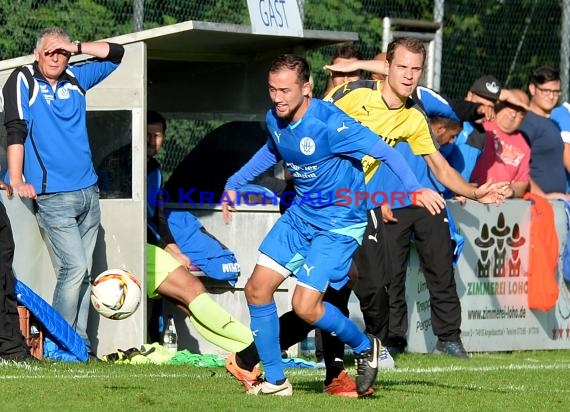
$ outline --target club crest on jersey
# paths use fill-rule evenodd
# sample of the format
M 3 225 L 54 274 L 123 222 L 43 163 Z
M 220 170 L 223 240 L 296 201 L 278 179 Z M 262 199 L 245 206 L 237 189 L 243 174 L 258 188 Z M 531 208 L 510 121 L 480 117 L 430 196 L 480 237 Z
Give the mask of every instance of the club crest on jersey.
M 68 99 L 70 98 L 70 94 L 68 86 L 70 85 L 66 85 L 63 87 L 58 89 L 57 93 L 58 97 L 58 99 Z
M 300 144 L 300 151 L 304 154 L 308 156 L 313 154 L 314 153 L 316 149 L 316 145 L 313 139 L 309 137 L 305 137 L 301 139 Z

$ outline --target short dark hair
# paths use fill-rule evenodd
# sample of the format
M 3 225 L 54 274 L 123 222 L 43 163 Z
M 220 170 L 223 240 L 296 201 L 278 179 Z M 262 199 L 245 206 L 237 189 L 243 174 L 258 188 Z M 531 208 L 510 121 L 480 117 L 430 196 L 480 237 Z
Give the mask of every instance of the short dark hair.
M 160 123 L 163 127 L 163 131 L 166 132 L 167 127 L 165 118 L 159 113 L 155 111 L 147 111 L 147 125 L 150 124 L 156 124 Z
M 284 54 L 277 57 L 272 61 L 270 65 L 269 72 L 272 73 L 278 72 L 285 69 L 291 70 L 296 72 L 298 78 L 302 84 L 309 82 L 310 74 L 310 65 L 304 57 L 298 55 L 292 54 Z
M 422 67 L 425 62 L 426 56 L 426 50 L 424 45 L 422 41 L 418 39 L 409 37 L 401 37 L 393 40 L 389 43 L 386 54 L 386 60 L 390 63 L 392 62 L 396 48 L 399 46 L 403 46 L 408 50 L 414 53 L 421 54 L 422 56 Z
M 435 116 L 431 116 L 430 118 L 429 116 L 430 123 L 436 123 L 441 125 L 447 129 L 451 128 L 455 128 L 456 129 L 461 130 L 463 126 L 461 122 L 462 121 L 452 119 L 448 117 Z
M 361 59 L 361 55 L 358 48 L 355 44 L 351 43 L 346 43 L 337 47 L 331 59 L 331 63 L 337 58 L 343 58 L 348 59 L 352 58 Z
M 532 72 L 530 79 L 530 83 L 537 85 L 540 85 L 552 81 L 560 81 L 560 71 L 557 69 L 549 65 L 543 65 Z

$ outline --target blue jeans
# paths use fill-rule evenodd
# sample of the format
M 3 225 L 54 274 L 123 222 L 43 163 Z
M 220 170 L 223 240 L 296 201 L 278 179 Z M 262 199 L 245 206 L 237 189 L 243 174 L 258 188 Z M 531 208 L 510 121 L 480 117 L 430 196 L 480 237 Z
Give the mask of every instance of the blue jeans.
M 88 317 L 90 306 L 90 274 L 92 266 L 93 254 L 97 238 L 100 222 L 99 191 L 98 186 L 94 185 L 77 191 L 40 195 L 36 199 L 37 208 L 36 215 L 39 224 L 45 231 L 54 255 L 57 278 L 52 305 L 57 311 L 76 331 L 85 342 L 90 351 L 90 343 L 87 334 Z

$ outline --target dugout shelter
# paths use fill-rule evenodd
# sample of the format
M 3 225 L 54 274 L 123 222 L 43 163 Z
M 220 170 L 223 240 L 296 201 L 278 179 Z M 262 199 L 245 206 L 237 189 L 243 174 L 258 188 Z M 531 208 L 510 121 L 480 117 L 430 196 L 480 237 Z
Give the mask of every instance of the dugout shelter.
M 125 46 L 124 62 L 112 75 L 87 94 L 89 131 L 95 168 L 112 151 L 129 143 L 132 150 L 131 191 L 128 197 L 105 198 L 101 200 L 102 222 L 94 259 L 93 276 L 109 268 L 125 268 L 135 274 L 144 284 L 146 227 L 146 109 L 159 111 L 167 118 L 234 120 L 262 120 L 269 105 L 266 82 L 268 64 L 278 54 L 288 52 L 303 54 L 309 49 L 357 40 L 357 33 L 304 30 L 301 36 L 255 34 L 251 26 L 188 21 L 177 24 L 136 32 L 107 39 Z M 14 268 L 16 275 L 50 303 L 56 279 L 50 254 L 34 216 L 32 202 L 15 197 L 10 201 L 1 193 L 13 226 L 16 248 Z M 145 298 L 137 312 L 127 320 L 113 321 L 100 317 L 94 310 L 90 319 L 90 336 L 99 356 L 121 349 L 139 346 L 145 342 L 147 318 Z M 245 219 L 217 234 L 230 247 L 234 248 L 233 240 L 248 227 L 256 227 L 255 233 L 247 236 L 248 242 L 241 242 L 236 252 L 242 264 L 242 279 L 238 282 L 237 290 L 241 289 L 254 264 L 257 245 L 279 213 L 273 205 L 270 218 L 264 217 L 265 228 Z M 229 286 L 214 291 L 216 299 L 241 320 L 248 322 L 244 293 L 232 293 Z M 211 348 L 194 332 L 179 327 L 180 347 L 211 353 Z M 16 67 L 33 62 L 33 54 L 0 62 L 0 88 Z M 279 305 L 288 305 L 288 292 L 286 286 L 279 298 Z M 1 147 L 5 149 L 5 130 L 2 126 L 0 133 Z M 2 149 L 0 161 L 5 171 L 5 153 Z M 212 211 L 202 210 L 202 215 L 212 215 Z M 78 55 L 71 62 L 87 58 Z M 176 323 L 184 322 L 180 315 Z M 251 211 L 254 220 L 256 211 Z

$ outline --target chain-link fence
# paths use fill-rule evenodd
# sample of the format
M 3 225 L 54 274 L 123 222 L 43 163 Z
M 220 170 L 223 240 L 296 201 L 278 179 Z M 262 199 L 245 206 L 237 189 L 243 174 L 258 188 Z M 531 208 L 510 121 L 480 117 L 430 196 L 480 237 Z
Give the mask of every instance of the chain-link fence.
M 529 72 L 540 64 L 549 63 L 555 66 L 560 66 L 561 24 L 563 12 L 563 0 L 440 0 L 444 7 L 442 69 L 442 91 L 455 97 L 461 96 L 474 78 L 484 73 L 492 73 L 511 87 L 521 87 L 525 85 Z M 37 31 L 48 25 L 60 25 L 78 38 L 103 38 L 188 20 L 197 20 L 227 23 L 250 24 L 246 0 L 75 0 L 18 0 L 0 0 L 0 58 L 5 59 L 31 53 Z M 306 29 L 354 31 L 361 35 L 360 47 L 364 57 L 370 57 L 380 50 L 382 38 L 382 19 L 386 16 L 403 19 L 433 20 L 434 0 L 298 0 L 303 7 Z M 317 57 L 330 55 L 330 50 L 324 50 Z
M 507 86 L 525 88 L 530 71 L 543 64 L 560 65 L 562 17 L 570 6 L 570 0 L 318 0 L 298 0 L 302 7 L 306 29 L 353 31 L 360 35 L 359 47 L 364 58 L 370 58 L 382 48 L 382 18 L 387 17 L 403 19 L 434 20 L 434 3 L 443 7 L 441 91 L 451 97 L 462 97 L 474 79 L 484 74 L 493 74 Z M 99 39 L 189 20 L 195 20 L 225 23 L 250 24 L 246 0 L 62 0 L 0 0 L 0 59 L 6 59 L 30 53 L 34 46 L 37 30 L 49 25 L 57 25 L 65 28 L 73 36 L 82 39 Z M 203 122 L 194 122 L 189 126 L 194 135 L 184 140 L 184 151 L 170 150 L 164 151 L 182 156 L 208 131 L 216 125 Z M 313 51 L 307 56 L 316 69 L 328 62 L 333 51 L 331 47 Z M 316 93 L 321 91 L 325 81 L 323 71 L 315 69 Z M 166 169 L 170 171 L 179 159 L 167 159 Z M 181 145 L 173 140 L 169 145 Z

